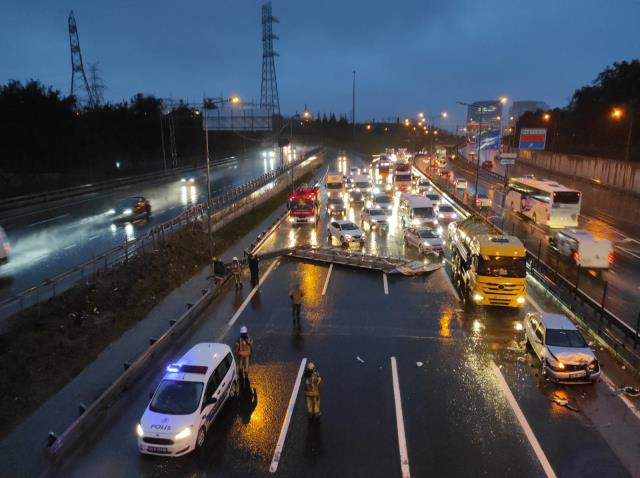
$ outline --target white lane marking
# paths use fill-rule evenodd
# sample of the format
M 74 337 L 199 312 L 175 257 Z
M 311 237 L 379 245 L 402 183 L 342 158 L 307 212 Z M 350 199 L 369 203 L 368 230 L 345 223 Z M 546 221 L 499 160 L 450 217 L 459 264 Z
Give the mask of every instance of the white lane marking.
M 490 364 L 493 372 L 504 394 L 516 417 L 528 440 L 545 473 L 548 478 L 555 478 L 556 475 L 552 467 L 540 445 L 509 387 L 503 375 L 498 367 L 492 359 Z
M 276 266 L 280 259 L 276 259 L 269 267 L 261 279 L 260 284 L 256 287 L 254 287 L 237 310 L 234 314 L 230 320 L 227 325 L 227 329 L 233 326 L 233 325 L 244 310 L 257 291 L 264 283 L 272 271 Z
M 410 471 L 406 439 L 403 414 L 402 408 L 400 391 L 396 360 L 395 356 L 390 358 L 391 364 L 393 385 L 395 409 L 397 428 L 399 449 L 401 465 L 402 478 L 410 478 Z
M 625 248 L 618 246 L 616 246 L 617 249 L 634 257 L 635 258 L 640 259 L 640 255 L 636 254 L 636 253 L 629 250 Z
M 447 284 L 450 286 L 452 293 L 460 302 L 461 298 L 459 293 L 457 289 L 456 289 L 447 272 L 444 268 L 441 268 L 441 270 L 446 279 Z
M 329 282 L 333 267 L 333 263 L 331 263 L 329 268 L 328 271 L 324 284 L 322 292 L 323 297 L 326 293 Z
M 88 240 L 91 241 L 96 239 L 100 237 L 99 235 L 94 235 L 90 237 L 89 236 Z
M 388 285 L 387 274 L 385 273 L 383 273 L 383 284 L 385 296 L 389 294 Z
M 269 470 L 271 473 L 275 473 L 278 467 L 291 419 L 296 400 L 300 387 L 302 375 L 306 366 L 307 358 L 302 358 L 294 386 L 286 412 L 277 443 L 274 452 L 271 464 Z
M 65 214 L 61 215 L 55 217 L 44 220 L 42 220 L 31 224 L 27 227 L 37 226 L 36 225 L 47 223 L 50 222 L 66 217 L 70 215 L 70 213 Z
M 623 402 L 632 413 L 640 420 L 640 411 L 631 400 L 622 393 L 624 392 L 618 392 L 618 389 L 608 376 L 601 372 L 601 377 L 602 379 L 614 394 L 616 394 Z
M 535 308 L 538 313 L 544 313 L 544 311 L 540 305 L 532 298 L 530 294 L 527 294 L 527 297 L 531 305 Z
M 63 248 L 64 251 L 69 250 L 74 248 L 78 246 L 76 245 L 78 244 L 74 243 L 70 245 Z

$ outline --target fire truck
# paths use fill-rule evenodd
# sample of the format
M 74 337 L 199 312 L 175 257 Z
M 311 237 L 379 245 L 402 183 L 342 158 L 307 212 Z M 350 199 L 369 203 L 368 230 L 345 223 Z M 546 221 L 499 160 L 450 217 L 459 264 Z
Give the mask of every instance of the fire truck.
M 317 185 L 312 187 L 303 184 L 293 191 L 289 199 L 289 221 L 292 225 L 299 224 L 316 224 L 319 218 L 319 189 Z

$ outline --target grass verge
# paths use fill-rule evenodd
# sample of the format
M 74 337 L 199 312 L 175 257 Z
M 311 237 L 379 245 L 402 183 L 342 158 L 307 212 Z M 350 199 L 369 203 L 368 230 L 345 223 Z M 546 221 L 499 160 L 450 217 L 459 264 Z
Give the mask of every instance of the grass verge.
M 208 264 L 208 247 L 206 235 L 202 233 L 199 224 L 182 230 L 160 245 L 157 250 L 134 257 L 126 264 L 96 275 L 92 283 L 78 285 L 41 305 L 47 312 L 38 316 L 35 307 L 28 309 L 9 331 L 0 337 L 0 361 L 3 365 L 3 376 L 0 382 L 0 421 L 0 438 L 4 437 L 22 420 L 75 377 L 109 345 L 133 325 L 146 317 L 149 312 L 180 284 L 186 281 Z M 289 192 L 285 190 L 229 224 L 214 235 L 214 252 L 217 256 L 240 239 L 287 200 Z M 314 173 L 308 173 L 297 182 L 308 182 Z

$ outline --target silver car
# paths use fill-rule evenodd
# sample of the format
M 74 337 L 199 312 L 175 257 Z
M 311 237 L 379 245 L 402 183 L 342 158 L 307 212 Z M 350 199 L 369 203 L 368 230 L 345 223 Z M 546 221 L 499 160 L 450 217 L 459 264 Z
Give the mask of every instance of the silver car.
M 541 362 L 543 372 L 550 380 L 561 383 L 593 383 L 601 374 L 600 367 L 595 355 L 576 327 L 568 318 L 561 314 L 547 313 L 528 313 L 524 321 L 524 329 L 527 342 Z
M 364 227 L 365 222 L 369 224 L 370 230 L 377 227 L 383 230 L 387 230 L 389 225 L 388 223 L 387 214 L 382 209 L 378 208 L 364 208 L 361 213 L 361 227 Z
M 411 245 L 417 247 L 420 254 L 433 254 L 440 255 L 444 253 L 445 242 L 440 235 L 435 229 L 427 227 L 411 227 L 404 230 L 404 240 L 406 245 Z

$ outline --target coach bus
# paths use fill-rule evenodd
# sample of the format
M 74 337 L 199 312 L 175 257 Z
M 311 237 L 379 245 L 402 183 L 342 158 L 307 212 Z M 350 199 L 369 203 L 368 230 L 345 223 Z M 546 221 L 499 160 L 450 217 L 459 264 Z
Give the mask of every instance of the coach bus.
M 552 228 L 577 227 L 581 204 L 581 192 L 564 186 L 552 180 L 524 177 L 522 178 L 510 178 L 507 186 L 505 206 L 513 212 L 518 212 L 532 219 L 535 223 L 547 225 Z

